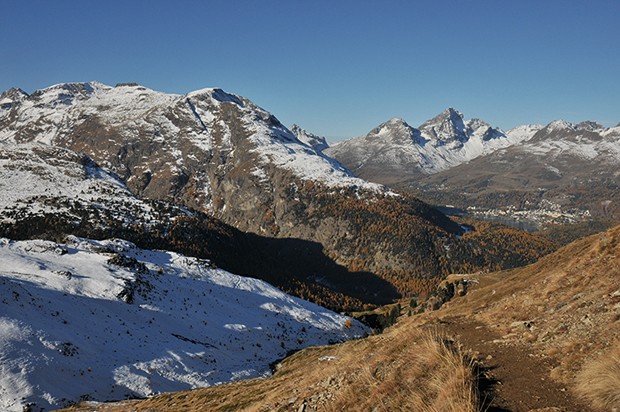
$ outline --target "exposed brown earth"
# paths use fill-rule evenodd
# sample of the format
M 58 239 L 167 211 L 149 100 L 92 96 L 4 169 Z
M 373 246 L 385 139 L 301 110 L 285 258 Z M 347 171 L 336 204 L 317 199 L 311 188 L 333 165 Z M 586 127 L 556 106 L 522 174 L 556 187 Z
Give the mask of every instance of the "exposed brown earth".
M 552 380 L 549 375 L 557 363 L 553 359 L 536 353 L 526 346 L 506 344 L 498 333 L 479 323 L 462 318 L 451 318 L 441 322 L 441 329 L 460 343 L 468 354 L 476 360 L 480 369 L 481 390 L 481 400 L 487 411 L 528 411 L 546 408 L 555 408 L 560 411 L 588 410 L 588 407 L 578 400 L 567 390 L 566 386 Z

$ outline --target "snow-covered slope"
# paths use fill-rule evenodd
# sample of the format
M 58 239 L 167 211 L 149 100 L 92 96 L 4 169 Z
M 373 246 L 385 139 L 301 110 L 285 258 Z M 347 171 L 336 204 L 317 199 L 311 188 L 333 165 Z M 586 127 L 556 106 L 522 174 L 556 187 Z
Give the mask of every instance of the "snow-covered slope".
M 78 154 L 69 150 L 38 143 L 10 144 L 0 144 L 0 222 L 9 223 L 27 216 L 58 215 L 66 215 L 70 220 L 79 222 L 84 213 L 96 213 L 99 218 L 93 217 L 94 222 L 98 220 L 104 215 L 120 224 L 129 225 L 139 220 L 146 222 L 153 219 L 153 210 L 151 206 L 136 198 L 118 178 L 102 169 L 87 156 Z
M 528 141 L 521 145 L 522 149 L 534 155 L 548 157 L 550 161 L 558 157 L 572 157 L 600 162 L 609 163 L 620 165 L 620 135 L 614 133 L 614 128 L 607 129 L 594 122 L 582 122 L 576 125 L 563 120 L 552 122 L 540 130 Z
M 462 113 L 450 108 L 415 129 L 401 119 L 392 119 L 380 125 L 365 136 L 346 141 L 325 150 L 325 153 L 340 161 L 357 175 L 373 181 L 391 184 L 411 178 L 420 177 L 446 170 L 473 159 L 519 142 L 525 137 L 520 134 L 508 135 L 479 119 L 464 121 Z
M 72 237 L 66 245 L 36 240 L 16 242 L 0 238 L 0 282 L 2 289 L 0 300 L 0 410 L 21 411 L 24 404 L 33 403 L 46 409 L 85 399 L 108 400 L 197 387 L 243 378 L 264 376 L 270 373 L 269 364 L 282 357 L 290 350 L 347 339 L 362 335 L 367 330 L 359 323 L 315 305 L 287 295 L 262 281 L 236 276 L 222 270 L 212 268 L 209 262 L 169 252 L 142 250 L 123 240 L 94 241 Z
M 525 125 L 518 126 L 506 132 L 506 135 L 510 137 L 513 140 L 517 142 L 526 141 L 533 137 L 533 136 L 545 126 L 542 125 L 529 124 Z

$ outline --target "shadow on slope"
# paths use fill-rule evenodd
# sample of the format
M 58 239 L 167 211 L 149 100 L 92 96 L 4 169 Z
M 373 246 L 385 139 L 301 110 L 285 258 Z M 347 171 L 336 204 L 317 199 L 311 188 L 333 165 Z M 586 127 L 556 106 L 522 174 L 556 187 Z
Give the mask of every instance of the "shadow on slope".
M 128 225 L 117 221 L 96 220 L 60 214 L 29 215 L 10 223 L 0 223 L 0 235 L 16 240 L 33 239 L 37 238 L 62 242 L 67 235 L 72 235 L 94 239 L 119 238 L 131 241 L 141 248 L 170 250 L 187 255 L 211 260 L 215 265 L 236 274 L 258 278 L 269 282 L 284 291 L 336 311 L 350 311 L 374 305 L 387 304 L 400 297 L 393 285 L 373 273 L 362 271 L 350 271 L 326 255 L 320 243 L 305 240 L 288 238 L 270 238 L 240 231 L 213 218 L 201 214 L 187 215 L 169 208 L 158 222 L 149 226 L 141 224 Z

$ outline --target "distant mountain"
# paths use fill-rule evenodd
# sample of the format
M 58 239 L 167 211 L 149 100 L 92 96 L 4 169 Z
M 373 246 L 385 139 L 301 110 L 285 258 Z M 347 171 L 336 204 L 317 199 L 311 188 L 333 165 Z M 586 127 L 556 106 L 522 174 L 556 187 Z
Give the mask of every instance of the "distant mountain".
M 355 174 L 367 180 L 397 186 L 406 181 L 420 179 L 427 175 L 451 168 L 497 149 L 510 146 L 524 137 L 519 134 L 508 135 L 479 119 L 465 121 L 461 113 L 452 108 L 448 108 L 433 119 L 426 121 L 418 128 L 414 128 L 401 119 L 392 119 L 380 125 L 365 136 L 346 141 L 325 150 L 325 153 L 340 161 Z
M 583 122 L 575 125 L 565 121 L 555 121 L 545 126 L 524 126 L 508 133 L 518 133 L 526 137 L 519 143 L 473 159 L 469 162 L 410 183 L 409 189 L 432 201 L 464 207 L 474 207 L 485 213 L 529 220 L 539 224 L 548 222 L 561 223 L 573 223 L 594 218 L 613 221 L 620 221 L 620 128 L 605 128 L 594 122 Z
M 324 150 L 329 147 L 329 145 L 324 137 L 319 136 L 302 129 L 299 125 L 293 124 L 290 129 L 293 134 L 297 137 L 297 139 L 311 147 L 317 151 L 320 152 Z
M 589 221 L 593 219 L 614 222 L 620 221 L 620 200 L 617 195 L 620 179 L 617 172 L 620 166 L 620 128 L 606 128 L 596 122 L 585 121 L 575 125 L 561 120 L 545 125 L 525 125 L 517 127 L 505 133 L 478 119 L 465 121 L 460 112 L 450 108 L 415 129 L 401 119 L 393 119 L 375 128 L 366 136 L 345 141 L 323 151 L 338 160 L 359 177 L 412 193 L 427 201 L 441 205 L 450 205 L 469 210 L 479 217 L 534 227 L 549 223 L 573 223 Z
M 213 385 L 217 383 L 270 375 L 270 364 L 292 351 L 315 345 L 324 345 L 361 336 L 370 330 L 357 321 L 285 294 L 263 281 L 234 275 L 211 266 L 210 262 L 169 252 L 144 250 L 122 240 L 96 241 L 73 237 L 65 244 L 37 240 L 16 242 L 0 238 L 0 283 L 2 290 L 0 329 L 0 365 L 3 371 L 0 377 L 0 407 L 3 411 L 46 410 L 85 400 L 114 400 Z

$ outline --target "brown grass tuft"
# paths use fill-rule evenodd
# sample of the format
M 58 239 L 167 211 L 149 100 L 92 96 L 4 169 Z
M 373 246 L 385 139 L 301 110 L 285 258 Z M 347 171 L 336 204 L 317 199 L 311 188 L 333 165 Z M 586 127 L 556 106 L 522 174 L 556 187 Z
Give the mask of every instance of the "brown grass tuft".
M 577 392 L 589 400 L 595 408 L 602 410 L 615 410 L 620 407 L 620 343 L 613 350 L 595 360 L 586 363 L 576 378 L 577 382 Z
M 414 341 L 407 339 L 400 342 L 397 336 L 390 346 L 390 350 L 370 359 L 354 372 L 355 377 L 337 396 L 327 407 L 327 411 L 357 410 L 443 412 L 473 412 L 478 410 L 477 381 L 472 364 L 466 359 L 459 346 L 436 333 L 427 333 Z

